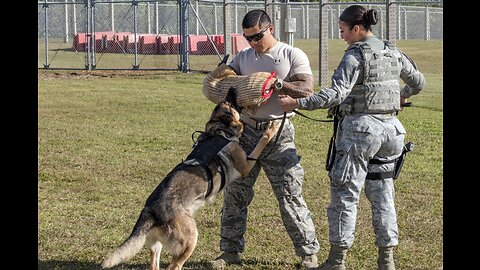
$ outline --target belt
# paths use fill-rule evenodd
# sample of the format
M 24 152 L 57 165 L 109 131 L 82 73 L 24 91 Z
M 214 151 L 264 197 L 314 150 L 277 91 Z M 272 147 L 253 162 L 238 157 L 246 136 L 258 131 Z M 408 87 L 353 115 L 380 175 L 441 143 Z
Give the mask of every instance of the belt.
M 376 114 L 385 115 L 394 116 L 398 115 L 398 111 L 394 111 L 394 112 L 377 113 L 373 113 Z
M 357 112 L 353 112 L 349 114 L 364 114 L 379 115 L 383 115 L 394 116 L 398 115 L 398 111 L 393 111 L 395 112 L 379 112 L 373 113 Z
M 278 120 L 279 119 L 261 120 L 257 120 L 253 119 L 248 116 L 241 114 L 240 113 L 240 118 L 241 122 L 242 122 L 249 125 L 249 126 L 253 127 L 258 130 L 265 130 L 268 126 L 270 122 L 274 120 Z

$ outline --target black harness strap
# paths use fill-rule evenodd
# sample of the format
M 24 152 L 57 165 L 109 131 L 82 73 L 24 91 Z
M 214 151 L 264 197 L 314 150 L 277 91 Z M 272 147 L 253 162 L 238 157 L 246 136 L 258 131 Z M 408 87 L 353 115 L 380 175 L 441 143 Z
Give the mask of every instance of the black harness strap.
M 389 178 L 393 178 L 395 172 L 393 171 L 389 171 L 385 172 L 371 172 L 367 173 L 366 179 L 369 180 L 379 180 Z
M 197 166 L 203 169 L 206 175 L 206 179 L 208 183 L 207 192 L 206 190 L 205 197 L 207 197 L 212 192 L 213 186 L 213 175 L 208 165 L 215 163 L 221 166 L 221 162 L 217 154 L 231 141 L 220 135 L 216 134 L 197 141 L 196 141 L 193 149 L 191 153 L 187 156 L 186 160 L 181 163 L 181 165 L 186 166 Z M 225 174 L 223 169 L 220 169 L 219 171 L 221 178 L 221 185 L 219 191 L 223 189 L 225 185 Z M 193 140 L 193 133 L 192 138 Z
M 208 183 L 207 191 L 204 196 L 205 198 L 209 196 L 213 189 L 213 176 L 208 166 L 204 164 L 199 165 L 203 168 L 207 175 Z M 225 187 L 226 181 L 225 174 L 223 169 L 220 169 L 219 172 L 221 178 L 221 182 L 220 187 L 218 191 L 219 193 Z
M 376 159 L 373 158 L 369 160 L 369 164 L 374 164 L 378 165 L 385 164 L 393 163 L 397 160 L 383 161 Z
M 205 171 L 208 185 L 207 190 L 204 197 L 208 197 L 208 196 L 211 192 L 213 188 L 213 176 L 211 171 L 208 166 L 204 164 L 200 164 L 199 166 Z
M 219 172 L 221 176 L 221 182 L 220 187 L 218 191 L 219 192 L 225 187 L 226 181 L 225 173 L 222 167 L 221 166 L 221 170 Z M 205 196 L 208 196 L 208 192 L 207 195 Z
M 271 149 L 270 150 L 265 156 L 266 157 L 271 154 L 271 153 L 273 150 L 275 145 L 276 145 L 284 126 L 286 119 L 286 113 L 285 111 L 279 128 L 277 132 L 276 138 L 273 144 Z M 254 160 L 256 159 L 252 159 L 250 160 Z
M 194 160 L 186 160 L 176 166 L 172 172 L 174 172 L 182 169 L 188 167 L 198 167 L 202 168 L 205 174 L 208 186 L 205 194 L 205 198 L 209 196 L 213 189 L 213 175 L 210 169 L 206 164 L 200 163 Z M 219 191 L 220 191 L 224 188 L 226 180 L 225 179 L 225 175 L 222 169 L 219 171 L 221 178 L 221 183 Z
M 393 178 L 395 171 L 389 171 L 385 172 L 368 172 L 366 178 L 368 180 L 377 180 L 389 178 Z M 396 162 L 396 160 L 384 161 L 383 161 L 376 159 L 372 159 L 374 158 L 370 159 L 369 164 L 374 164 L 378 165 L 394 163 Z
M 408 143 L 404 145 L 402 152 L 400 156 L 393 160 L 387 161 L 381 161 L 377 159 L 371 159 L 368 164 L 382 164 L 395 163 L 394 170 L 392 171 L 385 172 L 371 173 L 367 173 L 366 179 L 371 180 L 383 179 L 388 178 L 393 178 L 394 180 L 398 178 L 407 154 L 409 152 L 413 150 L 414 146 L 413 142 L 408 142 Z

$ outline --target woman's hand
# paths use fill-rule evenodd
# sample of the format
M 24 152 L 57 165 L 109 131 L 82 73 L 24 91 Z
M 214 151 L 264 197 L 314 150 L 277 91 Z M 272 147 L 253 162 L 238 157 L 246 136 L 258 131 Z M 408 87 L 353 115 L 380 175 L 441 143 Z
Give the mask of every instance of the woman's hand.
M 289 112 L 299 107 L 298 106 L 297 100 L 292 98 L 288 95 L 278 95 L 278 101 L 284 112 Z
M 402 111 L 404 107 L 408 107 L 412 106 L 412 102 L 408 102 L 407 99 L 407 98 L 400 97 L 400 101 L 401 109 Z

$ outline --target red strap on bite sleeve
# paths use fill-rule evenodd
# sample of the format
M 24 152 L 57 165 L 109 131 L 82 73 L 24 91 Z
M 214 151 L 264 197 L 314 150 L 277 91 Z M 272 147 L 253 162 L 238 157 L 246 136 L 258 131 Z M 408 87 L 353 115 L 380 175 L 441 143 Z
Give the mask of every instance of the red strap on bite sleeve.
M 270 88 L 266 89 L 266 86 L 270 80 L 276 76 L 276 72 L 274 70 L 269 77 L 266 80 L 263 84 L 262 88 L 262 92 L 261 97 L 265 99 L 265 100 L 269 98 L 271 95 L 273 91 L 274 90 Z

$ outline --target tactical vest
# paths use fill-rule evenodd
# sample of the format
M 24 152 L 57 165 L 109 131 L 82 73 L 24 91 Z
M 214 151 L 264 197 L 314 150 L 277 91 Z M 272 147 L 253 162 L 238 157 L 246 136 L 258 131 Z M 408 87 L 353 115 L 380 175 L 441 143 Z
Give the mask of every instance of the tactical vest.
M 400 110 L 400 91 L 399 78 L 401 70 L 401 55 L 394 45 L 387 41 L 384 41 L 384 46 L 383 50 L 376 51 L 366 42 L 358 42 L 351 45 L 346 51 L 355 48 L 359 48 L 362 53 L 364 61 L 364 75 L 363 82 L 355 85 L 350 94 L 341 104 L 340 108 L 347 108 L 350 113 L 359 113 L 380 114 L 393 113 Z M 348 113 L 343 110 L 343 113 Z

